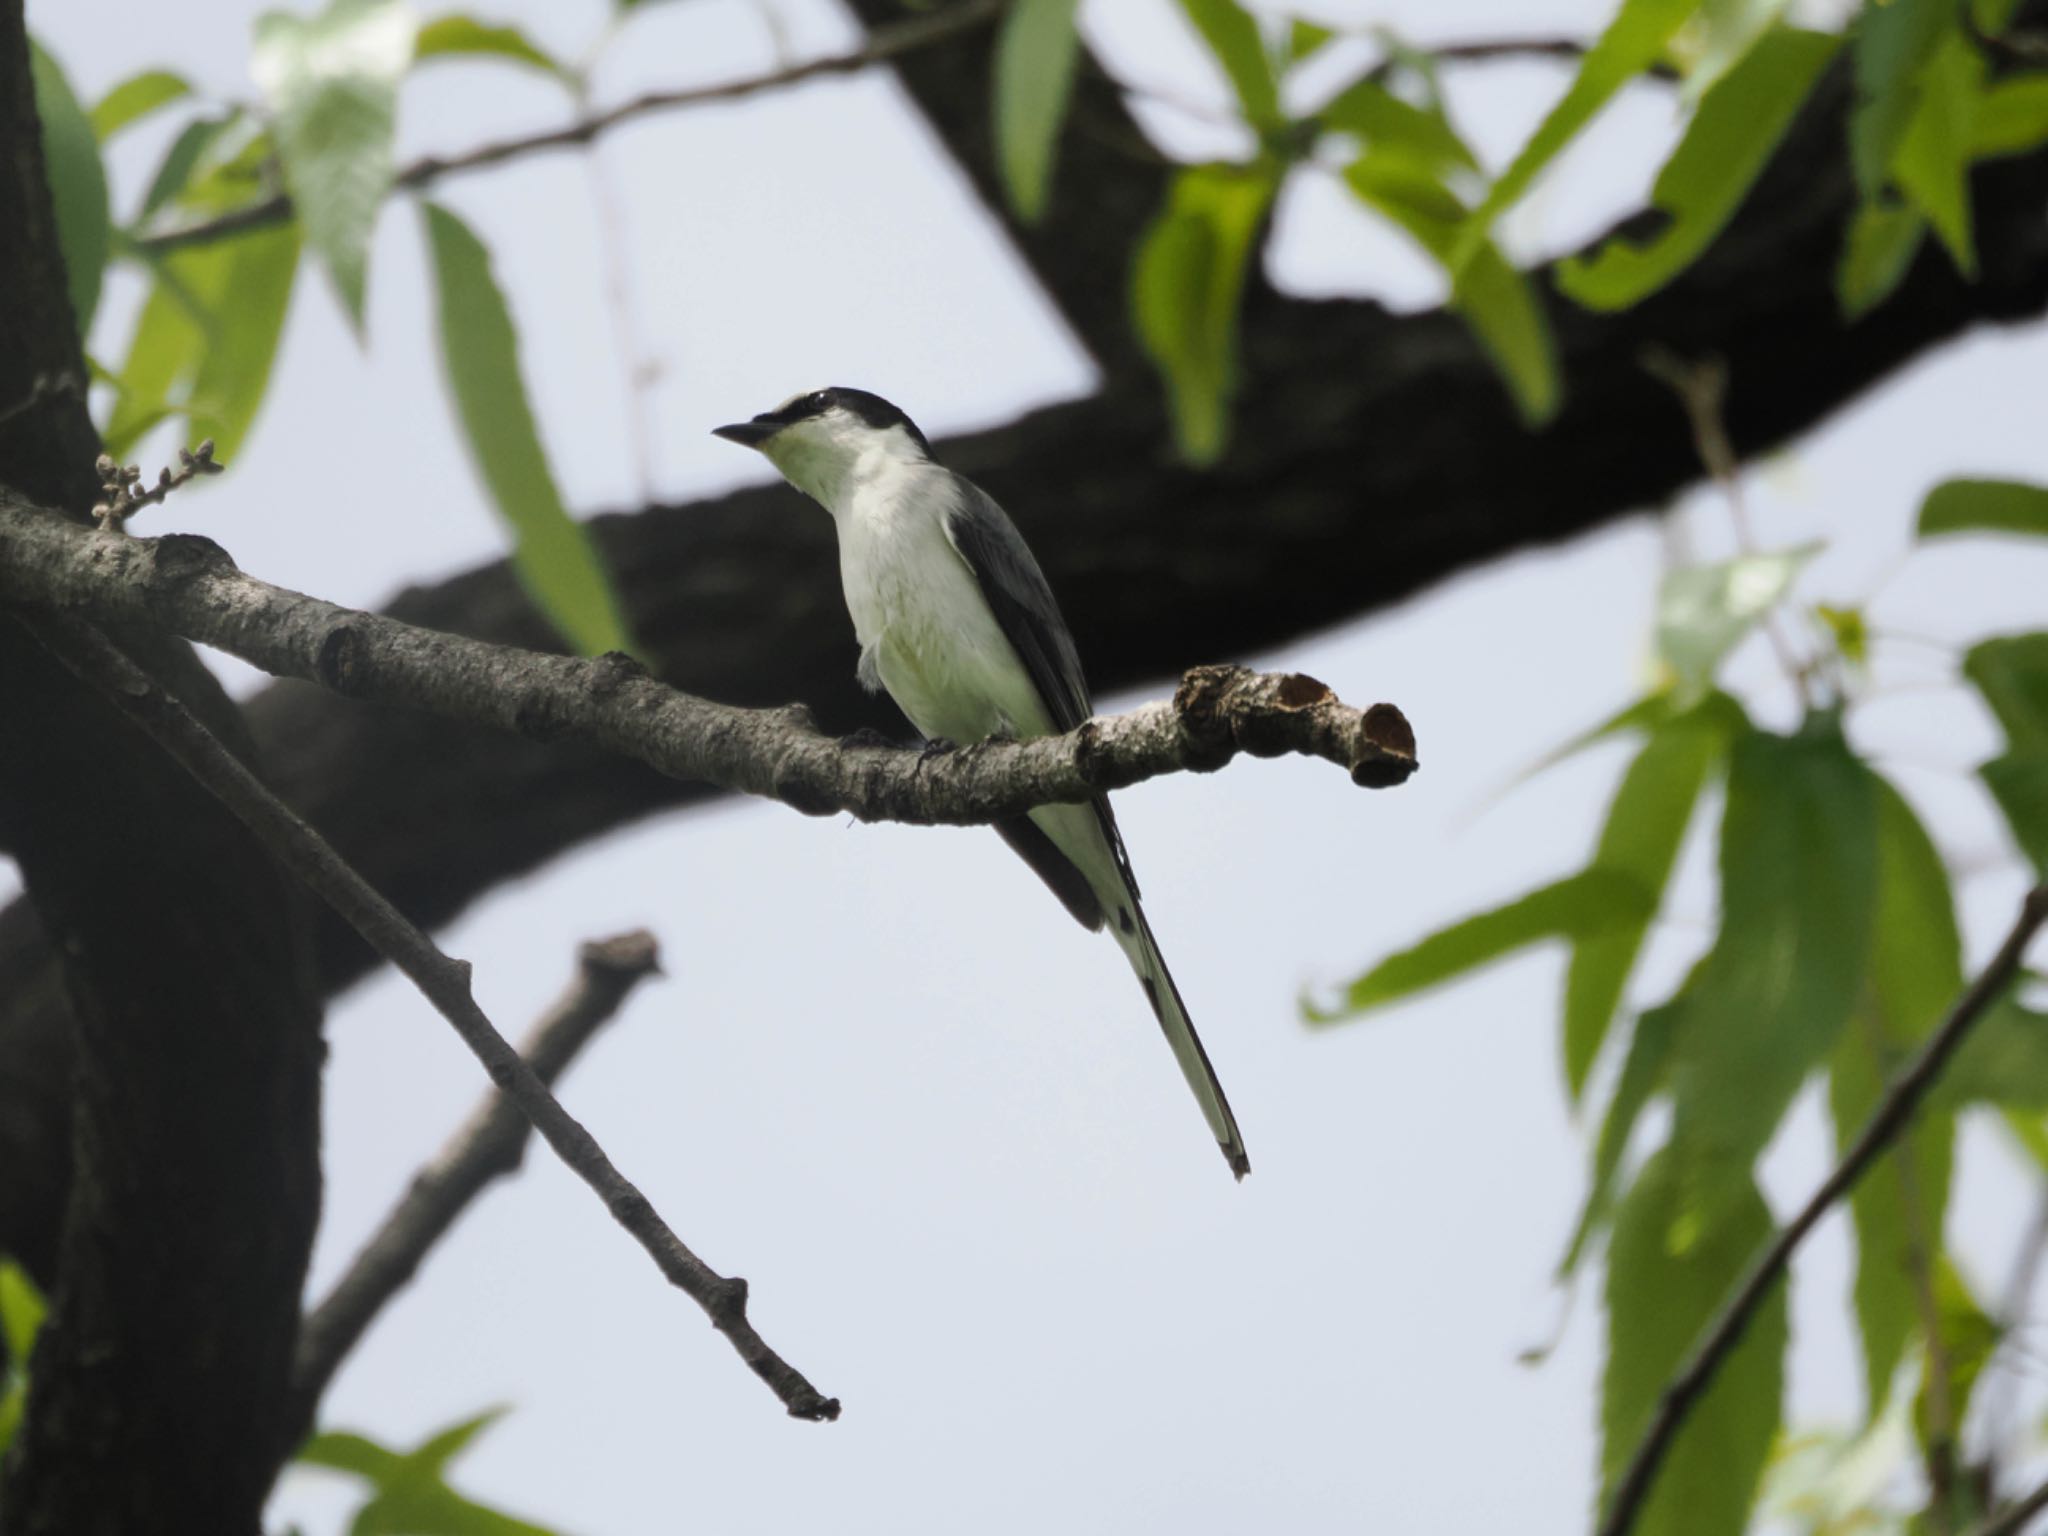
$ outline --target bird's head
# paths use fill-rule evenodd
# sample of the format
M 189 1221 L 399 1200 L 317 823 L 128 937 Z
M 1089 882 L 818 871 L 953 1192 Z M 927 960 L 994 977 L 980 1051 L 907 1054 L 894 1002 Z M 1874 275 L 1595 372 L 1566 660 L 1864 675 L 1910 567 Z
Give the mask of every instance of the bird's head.
M 843 488 L 891 465 L 928 462 L 931 450 L 923 434 L 903 411 L 878 395 L 860 389 L 832 387 L 797 395 L 748 421 L 717 427 L 713 434 L 763 453 L 793 485 L 831 508 Z

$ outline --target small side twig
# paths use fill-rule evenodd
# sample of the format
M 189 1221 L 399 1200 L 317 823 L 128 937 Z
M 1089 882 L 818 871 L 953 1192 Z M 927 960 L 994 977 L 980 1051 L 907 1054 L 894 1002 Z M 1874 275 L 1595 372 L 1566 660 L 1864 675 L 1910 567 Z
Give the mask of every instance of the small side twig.
M 215 442 L 209 437 L 192 450 L 179 449 L 180 466 L 175 472 L 167 467 L 160 469 L 156 487 L 145 492 L 140 489 L 142 473 L 138 465 L 122 465 L 107 453 L 98 456 L 95 467 L 104 497 L 92 509 L 93 517 L 103 530 L 121 531 L 130 517 L 147 506 L 160 504 L 175 490 L 197 478 L 221 473 L 226 467 L 214 460 Z
M 318 1404 L 334 1373 L 387 1303 L 412 1279 L 422 1261 L 489 1184 L 518 1170 L 533 1127 L 515 1103 L 502 1092 L 492 1091 L 436 1157 L 416 1174 L 409 1188 L 324 1299 L 305 1317 L 299 1336 L 292 1391 L 294 1413 L 300 1430 L 310 1429 Z M 651 933 L 636 931 L 581 946 L 575 981 L 522 1042 L 521 1054 L 539 1080 L 550 1087 L 642 981 L 660 974 L 658 947 Z
M 1598 1528 L 1598 1536 L 1625 1536 L 1638 1516 L 1677 1433 L 1812 1229 L 1850 1190 L 1903 1131 L 1976 1021 L 2013 981 L 2030 941 L 2048 919 L 2048 882 L 2031 889 L 2011 930 L 1989 963 L 1961 996 L 1946 1020 L 1892 1082 L 1857 1138 L 1813 1195 L 1752 1264 L 1663 1391 L 1649 1425 L 1625 1467 Z
M 2022 1529 L 2033 1516 L 2048 1509 L 2048 1482 L 2044 1482 L 2023 1499 L 1998 1513 L 1972 1529 L 1966 1536 L 2018 1536 Z
M 614 1218 L 648 1253 L 668 1280 L 697 1302 L 747 1365 L 770 1386 L 793 1418 L 836 1420 L 841 1405 L 820 1393 L 761 1338 L 746 1315 L 747 1283 L 718 1274 L 683 1243 L 583 1126 L 570 1115 L 485 1015 L 473 997 L 469 963 L 450 957 L 351 867 L 322 836 L 280 800 L 171 695 L 97 630 L 58 613 L 21 613 L 17 617 L 60 662 L 103 695 L 222 802 L 285 866 L 404 974 L 453 1026 L 490 1075 L 567 1165 L 603 1199 Z

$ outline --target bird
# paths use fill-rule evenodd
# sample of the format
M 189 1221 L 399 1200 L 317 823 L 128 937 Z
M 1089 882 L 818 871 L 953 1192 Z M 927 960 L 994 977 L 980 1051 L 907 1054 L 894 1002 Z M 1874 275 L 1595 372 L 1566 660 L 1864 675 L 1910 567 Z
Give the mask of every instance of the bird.
M 933 750 L 990 739 L 1022 739 L 1071 731 L 1092 716 L 1091 699 L 1074 640 L 1037 560 L 1005 510 L 975 483 L 935 461 L 928 439 L 900 408 L 866 389 L 832 387 L 804 392 L 744 422 L 716 427 L 713 435 L 762 453 L 791 485 L 823 506 L 835 523 L 843 590 L 860 649 L 856 677 L 869 692 L 886 691 Z M 1153 935 L 1108 797 L 1100 794 L 1087 804 L 1045 804 L 994 828 L 1086 929 L 1112 933 L 1145 991 L 1156 1019 L 1234 1175 L 1242 1181 L 1250 1165 L 1233 1112 Z

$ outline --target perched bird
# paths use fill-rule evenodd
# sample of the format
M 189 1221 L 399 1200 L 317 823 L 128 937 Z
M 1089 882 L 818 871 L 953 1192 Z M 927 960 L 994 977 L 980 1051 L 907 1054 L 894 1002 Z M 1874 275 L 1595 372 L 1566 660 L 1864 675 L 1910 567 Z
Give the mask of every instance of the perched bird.
M 1004 509 L 970 481 L 935 462 L 923 433 L 899 408 L 866 390 L 830 388 L 799 395 L 749 421 L 715 428 L 716 435 L 762 452 L 793 485 L 823 505 L 836 524 L 843 588 L 860 647 L 858 678 L 871 691 L 884 688 L 928 741 L 968 743 L 994 737 L 1021 739 L 1073 730 L 1091 715 L 1091 701 L 1072 637 L 1037 562 Z M 1139 892 L 1106 796 L 1089 804 L 1046 805 L 995 828 L 1086 928 L 1112 932 L 1144 987 L 1160 1026 L 1232 1170 L 1241 1180 L 1250 1167 L 1234 1117 L 1140 907 Z

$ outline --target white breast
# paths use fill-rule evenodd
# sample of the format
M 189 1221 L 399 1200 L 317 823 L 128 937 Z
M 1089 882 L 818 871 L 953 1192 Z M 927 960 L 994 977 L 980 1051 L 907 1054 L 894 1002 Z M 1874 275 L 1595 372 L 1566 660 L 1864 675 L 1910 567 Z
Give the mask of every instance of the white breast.
M 948 472 L 929 464 L 890 461 L 848 487 L 833 510 L 838 530 L 843 588 L 863 654 L 911 722 L 926 735 L 967 743 L 995 734 L 1030 736 L 1049 732 L 1050 723 L 1028 675 L 983 598 L 977 579 L 945 533 L 944 517 L 954 491 Z

